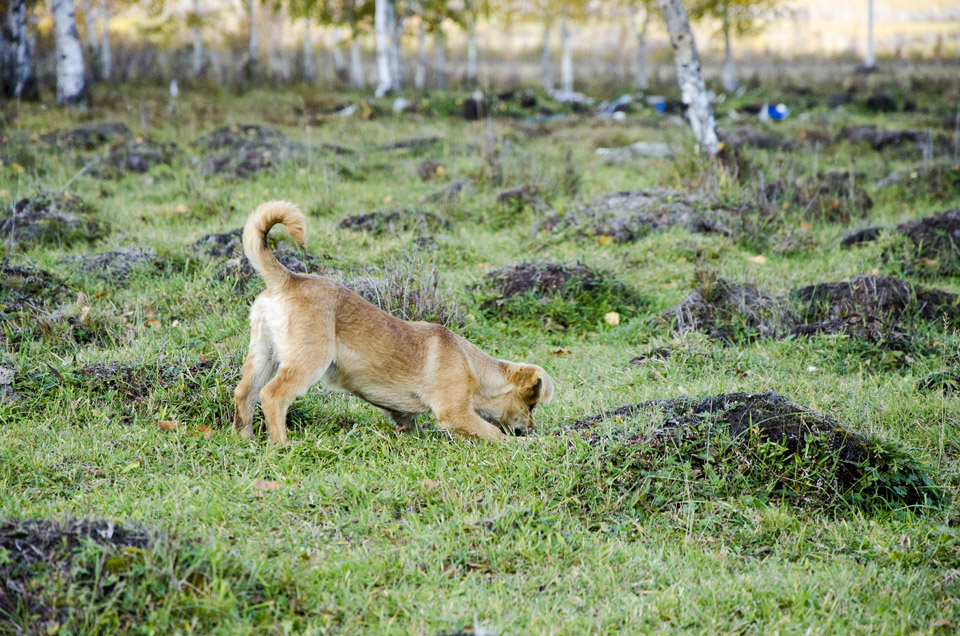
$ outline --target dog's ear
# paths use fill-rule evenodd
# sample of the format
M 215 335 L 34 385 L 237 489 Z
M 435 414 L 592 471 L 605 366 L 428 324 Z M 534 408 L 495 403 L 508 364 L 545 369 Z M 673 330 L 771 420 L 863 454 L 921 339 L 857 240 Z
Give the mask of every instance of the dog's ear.
M 534 365 L 523 365 L 520 369 L 516 376 L 516 381 L 523 397 L 532 403 L 536 403 L 547 404 L 551 401 L 553 393 L 553 383 L 551 378 L 541 367 Z

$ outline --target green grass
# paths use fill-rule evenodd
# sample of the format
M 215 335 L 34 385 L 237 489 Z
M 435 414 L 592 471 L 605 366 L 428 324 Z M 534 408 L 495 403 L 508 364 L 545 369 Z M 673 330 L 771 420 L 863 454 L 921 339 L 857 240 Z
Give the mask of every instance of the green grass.
M 90 205 L 106 236 L 1 249 L 10 263 L 47 269 L 68 287 L 58 301 L 31 314 L 7 315 L 1 322 L 0 367 L 16 369 L 17 402 L 0 401 L 0 519 L 105 519 L 147 527 L 157 539 L 143 552 L 91 545 L 27 572 L 36 608 L 0 617 L 0 633 L 22 627 L 76 633 L 235 633 L 438 634 L 480 624 L 500 634 L 647 633 L 940 633 L 960 625 L 958 510 L 960 403 L 957 392 L 916 391 L 922 378 L 960 366 L 960 335 L 945 324 L 908 325 L 918 350 L 892 352 L 848 337 L 715 340 L 697 332 L 682 336 L 652 319 L 698 285 L 705 268 L 727 281 L 754 283 L 772 295 L 875 270 L 960 293 L 957 270 L 912 274 L 894 237 L 844 251 L 837 241 L 853 228 L 894 224 L 960 206 L 951 175 L 927 188 L 870 191 L 875 206 L 848 226 L 805 217 L 798 209 L 759 210 L 758 191 L 777 174 L 850 169 L 865 172 L 864 184 L 920 162 L 901 150 L 889 156 L 845 143 L 791 152 L 744 150 L 752 171 L 733 181 L 693 155 L 689 130 L 641 111 L 621 123 L 572 118 L 536 135 L 506 120 L 477 124 L 459 121 L 458 95 L 437 95 L 412 114 L 390 115 L 389 101 L 373 104 L 374 118 L 314 119 L 307 92 L 250 92 L 242 96 L 187 92 L 177 117 L 166 115 L 162 90 L 102 90 L 86 115 L 9 104 L 17 134 L 29 138 L 87 120 L 123 120 L 136 134 L 177 144 L 182 153 L 169 165 L 110 180 L 81 174 L 67 190 Z M 495 356 L 542 364 L 557 382 L 554 403 L 537 409 L 537 434 L 496 446 L 467 442 L 430 428 L 419 434 L 397 434 L 383 413 L 353 397 L 313 390 L 291 407 L 289 447 L 237 440 L 231 429 L 232 392 L 248 335 L 246 316 L 260 281 L 244 287 L 216 276 L 225 265 L 190 248 L 202 234 L 235 230 L 265 198 L 293 199 L 308 213 L 308 247 L 324 268 L 345 279 L 389 273 L 418 277 L 439 270 L 439 293 L 460 312 L 452 327 Z M 831 458 L 815 452 L 786 462 L 776 444 L 755 443 L 742 454 L 723 437 L 709 437 L 717 464 L 703 470 L 703 447 L 682 445 L 632 462 L 617 460 L 616 430 L 646 430 L 663 419 L 652 415 L 589 430 L 610 440 L 594 445 L 567 424 L 620 405 L 656 399 L 770 390 L 840 421 L 876 441 L 876 450 L 915 463 L 945 496 L 941 505 L 914 510 L 831 501 L 828 506 L 805 506 L 778 494 L 772 475 L 801 475 L 807 488 Z M 540 187 L 547 205 L 562 213 L 606 192 L 656 186 L 710 192 L 745 215 L 733 238 L 670 229 L 623 245 L 569 235 L 529 232 L 540 211 L 496 203 L 499 189 L 526 183 Z M 192 140 L 226 123 L 272 124 L 311 149 L 302 157 L 245 180 L 200 176 L 191 158 L 203 152 Z M 523 295 L 509 311 L 492 311 L 473 288 L 491 271 L 528 260 L 586 264 L 636 294 L 623 303 L 612 286 L 591 297 L 580 288 L 553 299 L 539 318 L 535 298 Z M 20 140 L 0 168 L 0 204 L 63 186 L 77 173 L 75 158 Z M 875 117 L 858 110 L 814 110 L 807 122 L 793 117 L 776 128 L 788 138 L 803 130 L 872 122 L 889 128 L 923 126 L 955 110 L 956 95 L 948 92 L 921 104 L 929 112 Z M 435 212 L 453 225 L 417 248 L 418 232 L 376 236 L 337 228 L 342 218 L 374 210 L 412 208 Z M 124 286 L 77 271 L 67 257 L 122 246 L 154 247 L 165 265 L 134 269 Z M 684 149 L 679 161 L 604 165 L 594 149 L 641 140 L 669 141 Z M 453 178 L 470 178 L 478 190 L 455 203 L 423 202 Z M 655 485 L 655 505 L 639 505 L 618 486 L 623 472 L 640 484 Z M 423 152 L 377 150 L 389 142 L 433 135 L 441 140 Z M 84 369 L 96 363 L 127 365 L 119 381 L 100 381 Z M 444 164 L 444 173 L 424 184 L 415 171 L 424 158 Z M 779 253 L 773 247 L 787 231 L 803 238 L 796 249 Z M 667 344 L 673 351 L 635 366 L 632 357 Z M 0 548 L 0 573 L 19 566 Z M 609 309 L 623 314 L 618 328 L 601 320 Z M 333 143 L 357 152 L 338 156 L 320 150 Z M 162 430 L 157 421 L 179 421 L 177 431 Z

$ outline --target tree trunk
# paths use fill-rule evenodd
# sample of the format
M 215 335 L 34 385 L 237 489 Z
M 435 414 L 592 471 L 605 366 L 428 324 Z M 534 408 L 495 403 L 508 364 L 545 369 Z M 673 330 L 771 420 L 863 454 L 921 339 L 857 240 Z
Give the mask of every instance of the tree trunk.
M 53 0 L 52 4 L 54 20 L 56 49 L 57 104 L 70 106 L 80 104 L 85 99 L 87 89 L 84 74 L 84 65 L 82 49 L 79 39 L 73 0 Z
M 251 64 L 256 64 L 259 56 L 259 37 L 256 16 L 256 12 L 257 0 L 249 0 L 248 10 L 249 9 L 248 17 L 249 21 L 249 33 L 248 52 Z
M 32 66 L 31 49 L 27 31 L 26 8 L 26 0 L 11 0 L 9 4 L 5 24 L 0 26 L 0 44 L 3 48 L 0 52 L 0 87 L 5 97 L 26 100 L 38 99 L 37 86 Z
M 873 34 L 873 23 L 874 19 L 873 4 L 873 0 L 868 0 L 867 31 L 866 54 L 864 62 L 864 67 L 867 69 L 873 69 L 875 66 L 875 60 Z
M 203 48 L 202 31 L 200 11 L 200 0 L 193 0 L 192 25 L 193 44 L 191 69 L 194 77 L 198 77 L 201 74 L 203 66 Z
M 568 27 L 568 22 L 565 16 L 561 19 L 561 90 L 569 93 L 574 91 L 574 78 L 572 52 L 572 45 Z
M 398 93 L 403 92 L 404 68 L 404 64 L 402 44 L 403 28 L 402 20 L 398 20 L 396 14 L 396 4 L 392 3 L 391 19 L 392 33 L 390 50 L 391 54 L 393 90 Z
M 365 79 L 360 45 L 356 34 L 354 34 L 351 44 L 350 51 L 350 78 L 351 86 L 361 89 L 365 87 Z
M 445 56 L 445 40 L 443 30 L 438 27 L 435 36 L 436 85 L 438 89 L 442 90 L 446 89 L 447 84 Z
M 637 51 L 636 85 L 639 90 L 644 91 L 649 88 L 648 53 L 648 40 L 647 36 L 650 19 L 650 11 L 645 9 L 641 24 L 641 28 L 637 30 L 635 12 L 631 16 L 630 25 L 638 46 Z
M 376 49 L 376 59 L 378 74 L 378 84 L 375 91 L 376 97 L 382 97 L 390 91 L 394 84 L 391 71 L 390 33 L 391 27 L 392 0 L 375 0 L 375 27 Z
M 541 67 L 542 67 L 543 85 L 544 91 L 551 93 L 554 89 L 554 83 L 551 59 L 550 42 L 550 22 L 546 19 L 544 26 L 542 40 Z
M 736 76 L 732 51 L 729 14 L 729 6 L 725 3 L 724 8 L 723 25 L 722 25 L 725 43 L 725 52 L 724 65 L 722 75 L 722 86 L 724 91 L 728 93 L 734 93 L 739 87 L 739 83 Z
M 421 20 L 418 33 L 417 60 L 414 76 L 414 85 L 417 90 L 424 90 L 426 81 L 426 69 L 427 59 L 425 46 L 426 34 L 426 25 Z
M 331 46 L 334 62 L 335 75 L 338 82 L 347 82 L 349 78 L 349 74 L 345 57 L 342 50 L 342 45 L 344 40 L 343 29 L 336 29 L 334 33 L 334 39 L 332 47 Z
M 470 21 L 468 28 L 468 38 L 467 57 L 465 79 L 465 83 L 468 88 L 473 88 L 477 86 L 478 68 L 478 47 L 476 29 L 476 20 L 475 18 Z
M 100 41 L 101 77 L 104 80 L 110 80 L 112 75 L 112 50 L 109 32 L 110 24 L 110 16 L 106 8 L 99 8 L 97 13 L 101 27 Z
M 90 0 L 81 0 L 81 6 L 83 13 L 84 23 L 86 27 L 86 40 L 85 44 L 92 60 L 99 52 L 99 42 L 98 42 L 94 15 L 94 11 L 92 10 Z
M 717 154 L 718 141 L 714 117 L 703 79 L 700 62 L 686 12 L 680 0 L 658 0 L 659 7 L 668 31 L 674 51 L 678 82 L 686 110 L 686 115 L 700 148 L 712 156 Z
M 303 71 L 304 79 L 306 83 L 312 83 L 315 77 L 314 59 L 312 43 L 311 25 L 308 18 L 305 22 L 303 49 L 304 58 L 303 62 L 304 66 Z

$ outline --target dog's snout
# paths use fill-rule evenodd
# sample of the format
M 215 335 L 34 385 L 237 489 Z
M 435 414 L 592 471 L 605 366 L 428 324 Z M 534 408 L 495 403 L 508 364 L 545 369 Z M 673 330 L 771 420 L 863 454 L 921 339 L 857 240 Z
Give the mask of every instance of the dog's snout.
M 527 435 L 527 428 L 522 425 L 515 425 L 513 428 L 514 435 L 518 437 Z

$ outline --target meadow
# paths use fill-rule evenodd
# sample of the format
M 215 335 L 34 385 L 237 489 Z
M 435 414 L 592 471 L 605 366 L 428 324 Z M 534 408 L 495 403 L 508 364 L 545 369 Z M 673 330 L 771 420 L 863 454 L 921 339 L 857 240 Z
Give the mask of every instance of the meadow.
M 724 147 L 717 161 L 698 154 L 673 101 L 662 114 L 637 99 L 614 119 L 522 90 L 489 93 L 479 109 L 465 105 L 470 93 L 425 92 L 396 114 L 391 101 L 307 88 L 235 92 L 186 88 L 173 110 L 164 91 L 146 86 L 98 87 L 85 113 L 7 102 L 0 129 L 0 633 L 263 633 L 268 634 L 949 633 L 960 627 L 960 549 L 956 493 L 960 472 L 960 211 L 960 172 L 956 73 L 928 69 L 928 73 L 851 75 L 836 83 L 760 82 L 716 106 Z M 308 215 L 306 253 L 275 229 L 271 239 L 285 266 L 334 278 L 401 317 L 442 322 L 496 357 L 541 364 L 557 383 L 553 404 L 536 409 L 537 432 L 496 445 L 451 438 L 423 416 L 421 432 L 397 432 L 385 414 L 351 396 L 313 389 L 290 408 L 288 446 L 238 440 L 232 429 L 232 397 L 249 334 L 246 313 L 263 283 L 243 260 L 236 232 L 259 202 L 276 198 L 294 200 Z M 762 122 L 756 107 L 783 101 L 793 110 L 784 122 Z

